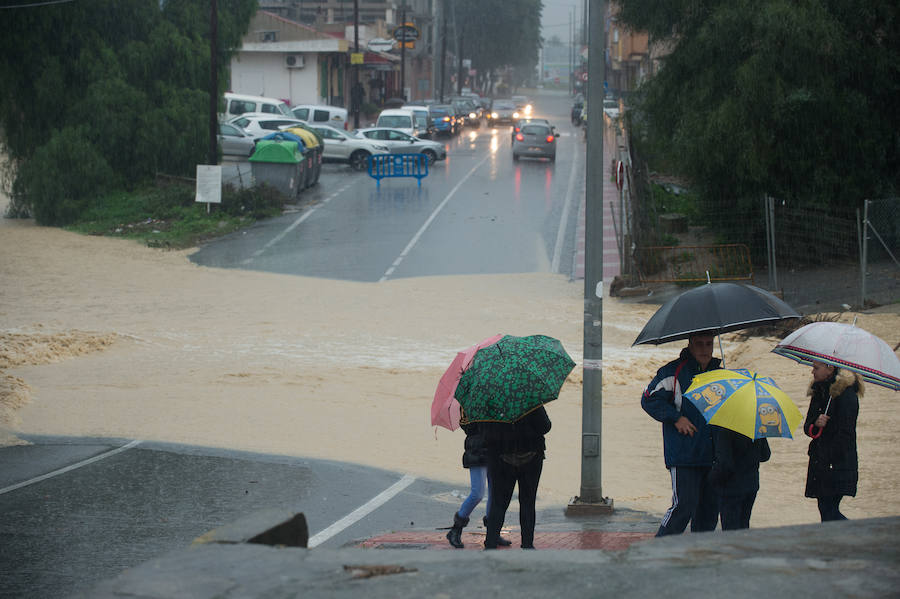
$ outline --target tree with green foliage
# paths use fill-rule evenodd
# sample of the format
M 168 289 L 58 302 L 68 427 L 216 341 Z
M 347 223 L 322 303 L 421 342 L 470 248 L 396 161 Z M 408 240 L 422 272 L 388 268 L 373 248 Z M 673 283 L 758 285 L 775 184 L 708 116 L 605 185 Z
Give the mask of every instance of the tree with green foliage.
M 900 5 L 894 0 L 620 0 L 619 22 L 632 29 L 650 32 L 651 43 L 666 42 L 673 48 L 658 73 L 644 83 L 630 104 L 634 132 L 652 147 L 659 148 L 711 207 L 711 218 L 734 219 L 741 215 L 740 206 L 755 202 L 766 194 L 799 206 L 856 207 L 865 199 L 898 194 L 900 181 Z
M 92 197 L 106 190 L 137 185 L 158 172 L 192 176 L 194 164 L 205 163 L 209 115 L 209 0 L 92 0 L 3 10 L 4 34 L 0 41 L 0 132 L 17 169 L 12 198 L 19 213 L 33 215 L 40 224 L 56 225 L 71 222 Z M 218 0 L 218 37 L 219 95 L 223 93 L 231 56 L 246 31 L 256 7 L 256 0 Z
M 472 66 L 478 73 L 481 81 L 494 79 L 493 74 L 501 69 L 508 68 L 515 73 L 532 73 L 537 64 L 541 45 L 541 17 L 543 6 L 542 0 L 456 0 L 447 3 L 455 13 L 458 32 L 463 32 L 465 40 L 463 50 L 464 58 L 472 59 Z M 518 79 L 514 84 L 519 85 Z

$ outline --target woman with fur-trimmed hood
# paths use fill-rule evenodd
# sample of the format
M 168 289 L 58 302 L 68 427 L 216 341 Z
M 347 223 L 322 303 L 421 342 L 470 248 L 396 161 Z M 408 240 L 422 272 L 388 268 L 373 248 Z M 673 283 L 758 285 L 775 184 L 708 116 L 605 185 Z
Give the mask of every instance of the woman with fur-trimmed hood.
M 806 497 L 816 498 L 822 521 L 847 519 L 838 509 L 843 496 L 856 496 L 858 477 L 858 461 L 856 441 L 856 425 L 859 407 L 858 397 L 864 395 L 864 385 L 860 374 L 820 362 L 813 362 L 812 369 L 813 379 L 808 392 L 811 399 L 803 431 L 812 439 L 808 449 L 809 463 L 805 493 Z

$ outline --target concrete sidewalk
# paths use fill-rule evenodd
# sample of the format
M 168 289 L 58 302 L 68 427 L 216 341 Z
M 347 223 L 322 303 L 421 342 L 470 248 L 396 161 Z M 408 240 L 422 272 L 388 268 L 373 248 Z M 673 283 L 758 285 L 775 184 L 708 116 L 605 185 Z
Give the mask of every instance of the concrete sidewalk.
M 219 538 L 174 552 L 130 570 L 82 595 L 86 598 L 241 598 L 360 597 L 367 598 L 497 596 L 533 597 L 598 596 L 623 597 L 898 597 L 900 590 L 900 517 L 729 532 L 691 534 L 655 539 L 645 531 L 612 531 L 631 521 L 632 528 L 643 528 L 650 520 L 635 512 L 613 519 L 570 519 L 538 528 L 545 541 L 551 538 L 609 539 L 628 538 L 628 548 L 571 550 L 428 551 L 414 544 L 406 548 L 378 549 L 351 548 L 332 550 L 295 548 L 232 542 Z

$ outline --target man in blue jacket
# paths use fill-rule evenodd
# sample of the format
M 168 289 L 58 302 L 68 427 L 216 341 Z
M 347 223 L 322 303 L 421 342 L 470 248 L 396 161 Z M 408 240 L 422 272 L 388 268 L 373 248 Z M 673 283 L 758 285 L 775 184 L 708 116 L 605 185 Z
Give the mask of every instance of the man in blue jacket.
M 682 398 L 682 393 L 689 387 L 694 375 L 720 367 L 720 360 L 712 357 L 714 337 L 707 333 L 699 333 L 690 337 L 688 345 L 677 359 L 661 367 L 644 392 L 641 401 L 642 408 L 653 418 L 662 423 L 665 465 L 670 471 L 673 492 L 672 503 L 662 520 L 657 536 L 682 533 L 690 522 L 692 532 L 710 531 L 715 529 L 718 518 L 718 497 L 708 478 L 713 456 L 711 430 L 700 411 L 688 400 Z

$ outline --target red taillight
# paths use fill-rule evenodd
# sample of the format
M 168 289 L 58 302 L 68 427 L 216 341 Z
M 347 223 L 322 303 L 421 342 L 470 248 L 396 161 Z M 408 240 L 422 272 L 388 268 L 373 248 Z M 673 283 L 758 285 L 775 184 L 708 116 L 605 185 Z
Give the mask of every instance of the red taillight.
M 520 133 L 516 135 L 516 140 L 520 141 L 524 141 L 524 136 Z
M 518 127 L 514 127 L 514 131 L 515 133 L 519 133 L 521 129 Z
M 547 143 L 552 143 L 555 139 L 556 138 L 552 135 L 551 135 L 546 138 Z

